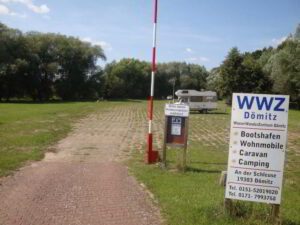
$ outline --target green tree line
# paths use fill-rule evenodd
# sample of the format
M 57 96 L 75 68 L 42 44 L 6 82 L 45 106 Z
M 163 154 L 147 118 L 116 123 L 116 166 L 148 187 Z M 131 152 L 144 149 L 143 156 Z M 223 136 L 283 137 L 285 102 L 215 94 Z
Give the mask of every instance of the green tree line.
M 0 99 L 23 98 L 28 97 L 34 100 L 45 101 L 56 97 L 66 100 L 70 100 L 92 98 L 98 95 L 102 70 L 96 64 L 98 59 L 105 59 L 104 52 L 100 46 L 93 46 L 89 43 L 81 41 L 79 39 L 58 34 L 44 34 L 36 32 L 23 33 L 19 30 L 11 29 L 0 23 Z
M 8 100 L 14 98 L 28 98 L 41 101 L 56 98 L 66 100 L 73 100 L 107 98 L 129 98 L 146 99 L 150 91 L 151 67 L 149 62 L 126 58 L 119 61 L 113 61 L 102 68 L 97 65 L 98 59 L 105 60 L 104 50 L 99 46 L 94 46 L 77 38 L 56 34 L 44 34 L 35 32 L 23 33 L 19 30 L 11 29 L 0 23 L 0 100 Z M 181 62 L 161 63 L 157 65 L 157 72 L 155 78 L 155 98 L 163 98 L 172 94 L 173 90 L 183 89 L 210 90 L 216 90 L 220 98 L 226 98 L 230 103 L 232 92 L 286 94 L 291 96 L 291 101 L 300 108 L 300 24 L 294 35 L 291 35 L 277 47 L 270 47 L 252 52 L 241 53 L 236 47 L 231 49 L 225 59 L 220 66 L 209 71 L 203 66 Z
M 123 59 L 118 62 L 113 62 L 106 65 L 103 76 L 103 96 L 106 98 L 146 98 L 150 93 L 151 68 L 150 63 L 134 59 Z M 206 89 L 206 79 L 209 74 L 203 66 L 181 62 L 171 62 L 167 63 L 158 64 L 155 79 L 155 96 L 158 98 L 164 98 L 169 95 L 172 95 L 173 89 L 176 90 L 180 88 L 187 89 Z
M 231 49 L 223 62 L 219 67 L 212 69 L 207 79 L 207 87 L 218 92 L 219 97 L 225 97 L 229 102 L 233 92 L 254 93 L 269 93 L 290 95 L 290 99 L 294 108 L 300 108 L 300 24 L 299 24 L 294 35 L 289 35 L 285 41 L 284 41 L 276 47 L 272 47 L 266 48 L 252 52 L 241 53 L 236 47 Z
M 105 55 L 101 46 L 94 46 L 77 38 L 64 36 L 59 34 L 31 32 L 23 33 L 18 30 L 9 28 L 0 23 L 0 100 L 20 99 L 29 98 L 35 101 L 46 101 L 52 99 L 73 100 L 107 98 L 133 98 L 144 99 L 148 96 L 150 91 L 151 65 L 147 62 L 134 59 L 123 59 L 117 62 L 115 61 L 107 64 L 104 69 L 97 65 L 97 60 L 101 59 L 105 61 Z M 206 88 L 206 79 L 209 74 L 203 66 L 178 62 L 170 62 L 172 63 L 158 64 L 157 71 L 155 80 L 156 84 L 155 95 L 159 98 L 172 94 L 173 88 L 202 89 Z

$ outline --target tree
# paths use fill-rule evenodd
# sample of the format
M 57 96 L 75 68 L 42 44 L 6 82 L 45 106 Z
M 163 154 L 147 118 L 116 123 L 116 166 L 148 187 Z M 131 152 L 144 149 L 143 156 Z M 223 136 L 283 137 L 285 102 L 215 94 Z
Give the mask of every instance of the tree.
M 80 41 L 79 39 L 71 37 L 59 36 L 57 41 L 58 45 L 59 68 L 55 85 L 58 95 L 63 99 L 67 100 L 80 99 L 84 98 L 85 86 L 84 84 L 86 83 L 89 77 L 96 73 L 98 68 L 96 64 L 98 58 L 105 59 L 105 56 L 101 47 L 99 46 L 93 46 L 89 43 Z
M 175 89 L 193 89 L 200 90 L 206 88 L 206 80 L 208 73 L 204 67 L 199 65 L 194 64 L 190 64 L 178 62 L 172 62 L 168 63 L 158 64 L 158 74 L 164 74 L 164 79 L 161 78 L 160 80 L 164 85 L 164 89 L 163 87 L 159 89 L 162 95 L 160 96 L 164 96 L 172 94 L 173 86 L 175 82 Z
M 59 67 L 58 58 L 57 39 L 57 35 L 53 34 L 43 34 L 35 32 L 30 32 L 25 35 L 27 44 L 27 58 L 28 66 L 26 74 L 25 72 L 26 80 L 25 84 L 26 86 L 27 92 L 34 100 L 38 99 L 40 101 L 49 100 L 53 96 L 54 92 L 54 84 L 55 76 L 58 72 Z
M 24 39 L 21 32 L 19 30 L 11 29 L 0 23 L 0 101 L 3 97 L 7 100 L 13 97 L 18 97 L 24 95 L 23 80 L 23 75 L 24 69 L 28 63 L 24 60 L 25 52 L 26 52 L 24 43 Z
M 221 66 L 219 71 L 221 80 L 217 79 L 217 81 L 219 92 L 229 100 L 231 100 L 231 96 L 233 92 L 250 93 L 264 93 L 268 92 L 271 88 L 272 83 L 266 74 L 263 70 L 262 67 L 258 61 L 262 54 L 262 51 L 257 51 L 253 53 L 249 53 L 241 54 L 237 48 L 232 48 L 225 60 Z
M 220 69 L 218 66 L 217 68 L 213 68 L 210 72 L 208 77 L 207 78 L 207 86 L 208 90 L 215 91 L 216 91 L 220 99 L 221 98 L 225 95 L 224 94 L 222 88 L 222 78 L 220 73 Z
M 98 59 L 105 59 L 104 52 L 100 46 L 93 46 L 89 43 L 80 41 L 79 39 L 56 34 L 44 34 L 36 32 L 31 32 L 24 34 L 18 30 L 11 29 L 0 23 L 0 100 L 3 98 L 9 99 L 15 97 L 20 98 L 29 96 L 34 100 L 45 101 L 58 95 L 63 99 L 80 99 L 88 97 L 97 97 L 100 92 L 95 89 L 100 87 L 102 73 L 97 64 Z
M 295 32 L 294 37 L 295 40 L 300 40 L 300 24 L 298 24 L 298 25 Z
M 256 55 L 255 51 L 253 56 L 253 53 L 247 53 L 244 55 L 243 64 L 242 62 L 243 68 L 243 72 L 244 76 L 243 81 L 243 85 L 244 89 L 243 92 L 262 93 L 268 93 L 271 91 L 272 87 L 272 82 L 269 78 L 266 73 L 264 73 L 263 69 L 259 62 L 258 63 L 259 56 Z
M 300 41 L 296 40 L 288 39 L 280 45 L 269 59 L 267 63 L 264 67 L 264 70 L 269 74 L 271 79 L 272 79 L 274 84 L 272 89 L 274 93 L 281 94 L 285 94 L 290 95 L 291 101 L 296 103 L 299 108 L 300 104 Z
M 197 90 L 206 89 L 207 86 L 206 81 L 209 74 L 205 68 L 205 67 L 194 64 L 188 64 L 190 75 L 189 73 L 190 80 L 191 78 L 190 84 L 186 86 L 188 90 L 189 89 L 195 89 Z
M 145 62 L 140 61 L 135 59 L 123 59 L 118 62 L 114 62 L 106 66 L 105 71 L 105 75 L 106 97 L 111 98 L 144 98 L 147 96 L 148 84 L 146 81 L 148 76 L 150 76 L 150 64 Z
M 230 51 L 222 65 L 221 64 L 220 70 L 221 80 L 222 78 L 221 88 L 223 96 L 225 96 L 230 99 L 233 92 L 239 92 L 243 90 L 241 83 L 243 79 L 242 66 L 243 58 L 238 49 L 234 48 L 230 50 Z

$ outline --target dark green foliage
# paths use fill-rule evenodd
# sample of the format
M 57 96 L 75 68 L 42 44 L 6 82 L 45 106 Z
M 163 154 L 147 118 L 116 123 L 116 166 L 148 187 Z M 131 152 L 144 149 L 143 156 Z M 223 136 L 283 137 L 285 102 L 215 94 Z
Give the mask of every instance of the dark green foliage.
M 66 100 L 70 100 L 90 98 L 95 98 L 99 96 L 101 70 L 97 67 L 96 63 L 98 59 L 105 59 L 105 56 L 100 46 L 93 46 L 89 43 L 80 41 L 79 39 L 56 34 L 44 34 L 36 32 L 23 33 L 17 30 L 11 29 L 0 23 L 0 99 L 20 98 L 29 97 L 35 100 L 44 101 L 55 97 L 59 97 Z
M 219 96 L 226 97 L 229 101 L 233 92 L 252 93 L 269 93 L 290 95 L 290 99 L 294 106 L 300 108 L 300 35 L 300 28 L 299 24 L 294 35 L 290 35 L 287 39 L 276 48 L 269 47 L 249 53 L 250 52 L 240 53 L 238 49 L 236 48 L 231 49 L 226 58 L 220 67 L 212 69 L 207 79 L 208 87 L 210 89 L 218 92 Z
M 300 25 L 299 23 L 296 29 L 296 31 L 294 35 L 294 39 L 300 40 Z
M 288 39 L 279 46 L 274 50 L 272 55 L 267 62 L 264 67 L 265 72 L 269 74 L 270 78 L 273 80 L 274 84 L 272 89 L 274 93 L 290 95 L 291 101 L 296 103 L 300 108 L 300 40 L 292 39 Z
M 178 89 L 194 89 L 198 90 L 207 88 L 206 87 L 206 79 L 208 75 L 208 73 L 204 67 L 195 64 L 191 64 L 176 62 L 172 62 L 174 63 L 167 63 L 159 65 L 159 68 L 167 74 L 167 79 L 171 81 L 170 85 L 175 78 L 175 88 Z
M 151 67 L 150 63 L 133 59 L 124 59 L 107 64 L 104 70 L 97 66 L 97 59 L 106 59 L 101 46 L 93 46 L 89 43 L 81 41 L 77 38 L 51 33 L 44 34 L 36 32 L 23 33 L 17 30 L 11 29 L 0 23 L 0 100 L 8 100 L 12 98 L 25 98 L 29 97 L 34 100 L 44 101 L 54 98 L 59 98 L 65 100 L 93 99 L 102 97 L 107 98 L 130 98 L 145 99 L 150 93 Z M 203 66 L 178 62 L 162 63 L 157 65 L 157 71 L 155 75 L 155 98 L 164 98 L 179 89 L 192 89 L 199 90 L 204 89 L 217 91 L 219 97 L 223 97 L 229 100 L 233 92 L 264 93 L 286 94 L 291 96 L 291 101 L 300 108 L 300 25 L 298 25 L 296 32 L 276 48 L 270 47 L 252 52 L 240 53 L 237 48 L 231 49 L 221 66 L 213 69 L 209 73 Z
M 263 73 L 262 67 L 257 60 L 263 52 L 257 51 L 253 53 L 249 53 L 241 54 L 237 48 L 233 48 L 229 53 L 219 70 L 219 78 L 218 82 L 219 88 L 219 93 L 223 96 L 229 98 L 233 92 L 256 93 L 266 93 L 270 91 L 272 82 L 264 72 Z
M 18 96 L 22 96 L 24 91 L 22 87 L 24 79 L 23 79 L 22 75 L 27 66 L 27 61 L 24 59 L 26 52 L 24 48 L 25 41 L 20 31 L 7 28 L 4 24 L 0 24 L 0 99 L 3 98 L 9 99 L 11 97 Z
M 222 95 L 226 96 L 226 97 L 231 95 L 231 93 L 235 92 L 239 92 L 243 90 L 241 86 L 241 81 L 242 81 L 244 77 L 242 65 L 243 59 L 243 57 L 240 53 L 237 48 L 236 48 L 231 49 L 231 50 L 223 63 L 220 68 L 220 72 L 222 79 L 222 91 L 223 91 Z
M 220 98 L 223 97 L 222 82 L 222 78 L 220 72 L 220 68 L 213 68 L 210 72 L 208 77 L 207 78 L 207 86 L 208 90 L 212 90 L 216 91 L 218 95 Z
M 105 82 L 105 98 L 146 98 L 150 93 L 151 66 L 150 63 L 133 59 L 123 59 L 120 61 L 111 63 L 106 65 L 104 76 Z M 169 63 L 157 64 L 157 71 L 155 77 L 155 96 L 158 98 L 166 97 L 168 95 L 172 95 L 174 85 L 175 90 L 180 89 L 196 89 L 198 90 L 206 88 L 206 80 L 208 73 L 205 68 L 198 65 L 176 62 Z
M 117 63 L 113 62 L 106 66 L 104 78 L 105 78 L 105 94 L 107 98 L 144 98 L 147 96 L 147 92 L 148 84 L 147 79 L 150 74 L 150 67 L 148 63 L 144 62 L 134 59 L 123 59 Z
M 146 98 L 150 92 L 151 68 L 150 63 L 133 59 L 123 59 L 118 62 L 114 61 L 106 65 L 105 70 L 102 70 L 97 64 L 97 59 L 105 59 L 105 56 L 100 46 L 93 46 L 89 43 L 85 42 L 73 37 L 50 33 L 44 34 L 36 32 L 23 33 L 17 30 L 11 29 L 0 23 L 0 100 L 4 99 L 8 100 L 12 98 L 30 98 L 34 100 L 45 101 L 55 98 L 66 100 L 92 99 L 101 97 L 110 98 Z M 205 68 L 198 65 L 184 63 L 174 62 L 172 63 L 159 64 L 157 72 L 155 76 L 155 96 L 158 98 L 165 97 L 172 94 L 173 90 L 173 85 L 176 90 L 180 88 L 193 89 L 198 90 L 206 88 L 206 80 L 208 73 Z

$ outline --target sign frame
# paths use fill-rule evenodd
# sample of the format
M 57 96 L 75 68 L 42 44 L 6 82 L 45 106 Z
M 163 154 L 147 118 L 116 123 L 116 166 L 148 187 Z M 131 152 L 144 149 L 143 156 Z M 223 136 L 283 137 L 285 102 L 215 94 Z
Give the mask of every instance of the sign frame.
M 226 185 L 225 196 L 225 201 L 233 199 L 271 204 L 276 206 L 280 205 L 281 200 L 287 143 L 288 113 L 289 109 L 289 96 L 285 95 L 246 94 L 242 93 L 234 93 L 232 100 L 231 128 Z
M 182 166 L 183 170 L 185 169 L 186 165 L 186 156 L 188 136 L 189 118 L 189 112 L 190 114 L 189 106 L 185 104 L 166 104 L 165 107 L 165 119 L 163 148 L 163 152 L 162 159 L 163 167 L 166 168 L 167 166 L 167 152 L 166 154 L 167 147 L 182 148 L 183 148 Z M 180 125 L 180 135 L 176 134 L 172 134 L 173 129 L 175 124 L 177 129 L 179 129 L 179 123 Z M 174 120 L 178 122 L 178 124 L 174 123 L 173 124 Z

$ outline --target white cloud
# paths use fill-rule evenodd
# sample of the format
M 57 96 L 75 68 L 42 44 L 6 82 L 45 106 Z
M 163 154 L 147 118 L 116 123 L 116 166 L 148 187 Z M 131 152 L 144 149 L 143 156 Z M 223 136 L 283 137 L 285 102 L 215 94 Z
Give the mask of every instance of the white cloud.
M 193 53 L 193 50 L 190 48 L 186 48 L 186 52 L 191 53 Z
M 12 11 L 6 6 L 2 4 L 0 4 L 0 15 L 3 15 L 16 16 L 24 18 L 27 16 L 24 14 L 20 14 Z
M 186 61 L 195 62 L 195 63 L 198 62 L 209 62 L 210 60 L 206 57 L 201 56 L 199 57 L 195 56 L 196 54 L 196 53 L 193 49 L 189 48 L 184 49 L 186 50 L 186 52 L 194 56 L 192 57 L 188 57 L 190 58 L 186 59 Z
M 11 13 L 11 11 L 4 5 L 0 5 L 0 15 L 10 15 Z
M 106 50 L 108 51 L 112 51 L 112 47 L 111 44 L 104 41 L 99 41 L 101 42 L 95 42 L 96 45 L 100 45 L 102 47 Z
M 112 51 L 112 47 L 110 43 L 103 41 L 96 41 L 88 37 L 84 38 L 81 39 L 81 40 L 86 42 L 90 42 L 93 45 L 97 45 L 101 46 L 104 50 L 108 51 Z
M 195 63 L 198 62 L 209 62 L 210 60 L 210 59 L 206 57 L 201 56 L 199 57 L 193 57 L 186 59 L 186 61 L 195 62 Z
M 19 3 L 24 5 L 30 10 L 36 13 L 41 14 L 45 14 L 50 12 L 50 11 L 49 7 L 45 4 L 39 5 L 34 4 L 33 0 L 0 0 L 1 3 Z
M 50 11 L 50 10 L 47 5 L 43 4 L 44 5 L 37 6 L 33 4 L 28 4 L 27 7 L 31 10 L 36 13 L 41 14 L 49 13 Z
M 209 62 L 210 60 L 206 57 L 199 57 L 199 60 L 203 62 Z
M 194 62 L 198 60 L 199 59 L 195 57 L 191 57 L 191 58 L 186 59 L 186 61 L 190 61 Z
M 82 41 L 88 42 L 92 42 L 92 39 L 88 37 L 84 37 L 86 38 L 81 38 Z
M 285 37 L 278 38 L 274 38 L 271 40 L 271 44 L 276 47 L 277 46 L 279 45 L 287 39 L 287 36 L 283 36 Z

